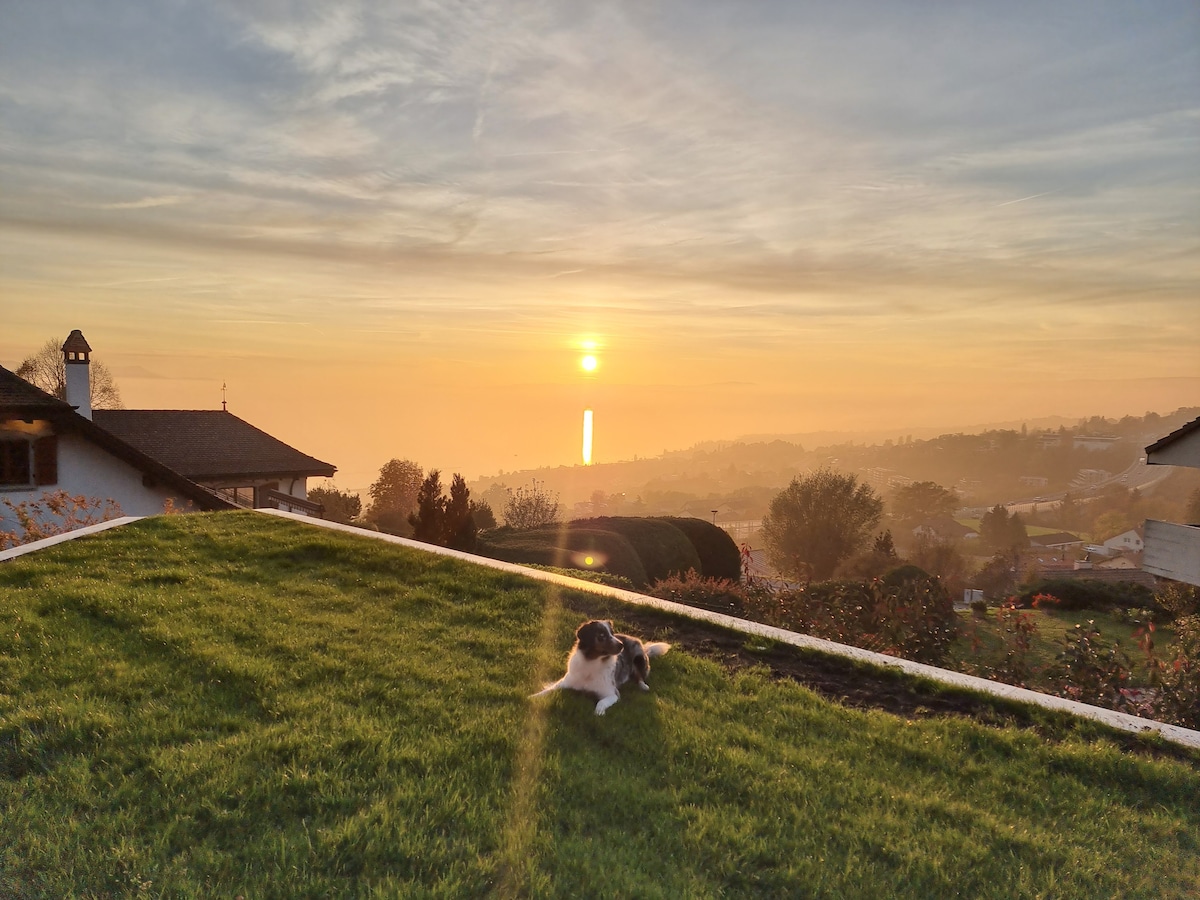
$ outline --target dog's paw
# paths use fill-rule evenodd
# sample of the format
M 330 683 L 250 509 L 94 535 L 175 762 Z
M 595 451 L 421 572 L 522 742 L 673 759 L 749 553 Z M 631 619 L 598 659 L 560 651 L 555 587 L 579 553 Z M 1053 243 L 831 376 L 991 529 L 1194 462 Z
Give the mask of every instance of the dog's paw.
M 646 683 L 641 681 L 640 686 L 643 691 L 650 691 L 650 686 Z

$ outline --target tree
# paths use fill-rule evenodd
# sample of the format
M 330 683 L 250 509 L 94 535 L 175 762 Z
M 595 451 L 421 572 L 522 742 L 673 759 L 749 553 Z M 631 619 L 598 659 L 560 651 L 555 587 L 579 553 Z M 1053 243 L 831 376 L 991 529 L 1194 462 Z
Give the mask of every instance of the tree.
M 14 372 L 17 376 L 62 400 L 66 400 L 66 366 L 62 350 L 63 341 L 51 338 L 34 353 L 22 361 Z M 114 378 L 109 370 L 101 361 L 92 359 L 89 364 L 89 377 L 91 405 L 93 409 L 123 409 L 124 405 Z
M 883 558 L 894 560 L 897 558 L 893 537 L 890 528 L 876 537 L 873 546 L 873 552 Z
M 444 545 L 444 537 L 447 501 L 443 494 L 439 470 L 433 468 L 420 485 L 417 498 L 416 511 L 409 516 L 408 521 L 412 529 L 412 537 L 416 540 L 428 543 Z
M 461 474 L 453 474 L 449 499 L 443 494 L 439 470 L 433 469 L 423 481 L 418 491 L 417 510 L 409 516 L 409 523 L 413 531 L 413 538 L 424 542 L 471 552 L 475 550 L 478 530 L 472 517 L 470 496 L 465 480 Z
M 469 491 L 462 475 L 457 473 L 453 476 L 449 499 L 445 507 L 443 531 L 443 539 L 445 546 L 455 549 L 472 552 L 476 549 L 478 529 L 472 515 Z
M 932 481 L 922 481 L 903 486 L 896 491 L 891 500 L 892 513 L 903 523 L 914 526 L 918 524 L 942 517 L 950 516 L 959 505 L 959 496 L 953 491 L 945 488 Z
M 321 504 L 324 508 L 323 517 L 327 520 L 345 524 L 349 524 L 358 518 L 362 510 L 361 498 L 356 494 L 340 491 L 335 486 L 313 488 L 307 492 L 307 496 L 310 501 Z
M 838 565 L 863 545 L 881 518 L 883 503 L 868 485 L 858 484 L 855 476 L 821 469 L 806 477 L 798 477 L 772 500 L 767 514 L 763 520 L 763 534 L 770 560 L 779 571 L 792 577 L 820 580 L 829 580 Z
M 395 534 L 408 534 L 408 518 L 417 506 L 417 499 L 424 477 L 422 467 L 410 460 L 392 459 L 381 468 L 379 477 L 368 490 L 372 502 L 366 517 L 383 531 Z
M 979 529 L 980 537 L 985 547 L 993 553 L 1002 553 L 1029 545 L 1025 524 L 1019 514 L 1010 515 L 1003 505 L 998 504 L 982 516 Z
M 485 500 L 470 500 L 470 509 L 471 517 L 478 531 L 488 530 L 497 527 L 497 521 L 493 510 L 490 504 Z
M 552 496 L 535 478 L 530 487 L 522 486 L 510 494 L 503 510 L 503 517 L 506 525 L 520 529 L 536 528 L 557 523 L 559 516 L 559 505 L 557 493 Z

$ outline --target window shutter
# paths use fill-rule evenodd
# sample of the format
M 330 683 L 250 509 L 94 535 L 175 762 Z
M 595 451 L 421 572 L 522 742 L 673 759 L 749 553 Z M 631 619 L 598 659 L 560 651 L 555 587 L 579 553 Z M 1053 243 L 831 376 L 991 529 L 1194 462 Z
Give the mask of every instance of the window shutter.
M 35 440 L 33 448 L 34 452 L 34 484 L 39 485 L 51 485 L 58 483 L 57 458 L 57 448 L 58 438 L 55 434 Z

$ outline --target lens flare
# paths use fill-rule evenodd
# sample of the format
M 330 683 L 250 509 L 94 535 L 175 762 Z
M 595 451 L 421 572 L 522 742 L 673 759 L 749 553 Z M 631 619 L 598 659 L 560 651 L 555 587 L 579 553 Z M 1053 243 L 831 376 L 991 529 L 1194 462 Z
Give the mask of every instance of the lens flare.
M 592 464 L 593 417 L 593 411 L 585 408 L 583 418 L 583 444 L 582 448 L 583 464 L 587 466 Z

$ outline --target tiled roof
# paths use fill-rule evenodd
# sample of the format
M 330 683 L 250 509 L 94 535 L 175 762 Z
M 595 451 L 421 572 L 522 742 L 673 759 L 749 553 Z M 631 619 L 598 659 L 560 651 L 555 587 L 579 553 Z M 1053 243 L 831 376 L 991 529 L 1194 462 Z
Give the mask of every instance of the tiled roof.
M 93 421 L 99 426 L 183 475 L 196 480 L 212 480 L 236 477 L 282 477 L 333 476 L 337 467 L 299 451 L 224 410 L 93 410 Z
M 68 351 L 77 352 L 91 352 L 91 348 L 79 329 L 71 330 L 71 332 L 61 348 L 64 352 Z
M 0 367 L 0 407 L 23 409 L 49 410 L 54 409 L 71 410 L 69 405 L 26 381 L 7 369 Z
M 1065 532 L 1058 532 L 1049 534 L 1032 536 L 1029 539 L 1032 544 L 1048 547 L 1061 546 L 1078 543 L 1083 543 L 1082 539 L 1075 535 Z

